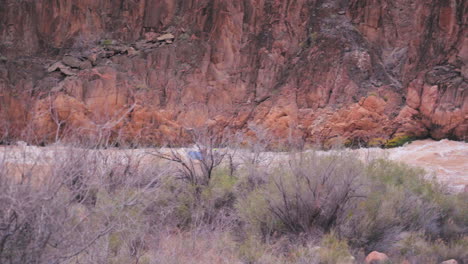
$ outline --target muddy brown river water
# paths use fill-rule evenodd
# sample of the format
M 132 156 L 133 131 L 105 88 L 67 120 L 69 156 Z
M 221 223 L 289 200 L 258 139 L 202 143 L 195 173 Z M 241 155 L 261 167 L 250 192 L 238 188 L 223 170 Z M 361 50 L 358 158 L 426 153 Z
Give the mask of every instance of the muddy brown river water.
M 364 149 L 346 150 L 353 152 L 364 160 L 368 160 L 383 157 L 402 162 L 412 166 L 422 167 L 427 173 L 429 177 L 435 176 L 437 180 L 448 185 L 453 191 L 466 191 L 468 184 L 468 143 L 446 140 L 437 141 L 431 140 L 419 140 L 398 148 L 388 149 L 372 148 Z M 37 171 L 45 171 L 47 165 L 55 158 L 60 156 L 62 152 L 70 151 L 70 147 L 56 146 L 45 147 L 23 146 L 0 146 L 0 164 L 11 166 L 13 165 L 32 166 L 34 165 Z M 147 156 L 148 149 L 124 150 L 112 149 L 110 150 L 100 150 L 101 153 L 108 154 L 116 158 L 122 157 L 130 152 L 147 161 L 155 158 Z M 287 156 L 285 153 L 276 153 L 270 152 L 265 154 L 267 158 L 274 160 L 280 160 Z M 319 151 L 319 153 L 326 154 L 330 152 Z
M 468 143 L 446 140 L 437 141 L 431 140 L 419 140 L 401 147 L 383 150 L 384 149 L 364 149 L 356 150 L 364 154 L 368 152 L 373 152 L 379 155 L 387 156 L 389 159 L 402 162 L 414 166 L 420 167 L 424 169 L 430 174 L 434 174 L 438 180 L 448 185 L 458 191 L 462 191 L 468 184 Z

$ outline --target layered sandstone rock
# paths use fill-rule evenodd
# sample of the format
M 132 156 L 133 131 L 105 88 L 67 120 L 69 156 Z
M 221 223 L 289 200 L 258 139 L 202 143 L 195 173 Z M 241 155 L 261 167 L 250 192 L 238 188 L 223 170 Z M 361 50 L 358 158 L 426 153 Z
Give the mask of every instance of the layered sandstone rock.
M 335 143 L 364 144 L 371 142 L 382 144 L 396 135 L 422 137 L 466 139 L 468 132 L 468 58 L 467 1 L 444 1 L 308 0 L 285 1 L 275 0 L 194 0 L 98 1 L 94 0 L 24 1 L 4 0 L 0 12 L 0 113 L 3 140 L 22 138 L 38 142 L 49 142 L 58 138 L 110 136 L 114 139 L 155 144 L 170 140 L 184 140 L 188 128 L 207 124 L 248 133 L 252 127 L 263 127 L 279 140 L 304 139 L 309 142 L 330 145 Z

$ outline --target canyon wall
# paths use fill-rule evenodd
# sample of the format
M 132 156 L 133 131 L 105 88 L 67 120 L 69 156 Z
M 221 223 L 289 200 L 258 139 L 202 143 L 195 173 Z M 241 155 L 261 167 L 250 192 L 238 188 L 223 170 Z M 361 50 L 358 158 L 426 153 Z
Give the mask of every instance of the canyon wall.
M 335 143 L 381 145 L 390 139 L 401 137 L 425 137 L 466 140 L 468 135 L 468 1 L 464 0 L 133 0 L 0 0 L 0 133 L 2 141 L 23 140 L 40 143 L 77 138 L 100 138 L 144 144 L 157 144 L 188 139 L 187 129 L 201 126 L 245 132 L 248 136 L 263 128 L 279 141 L 302 140 L 329 146 Z

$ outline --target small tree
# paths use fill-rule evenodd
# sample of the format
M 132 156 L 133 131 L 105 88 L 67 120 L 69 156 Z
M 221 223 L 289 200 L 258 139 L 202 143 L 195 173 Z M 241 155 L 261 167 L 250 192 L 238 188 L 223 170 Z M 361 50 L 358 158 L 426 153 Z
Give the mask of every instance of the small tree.
M 177 172 L 178 178 L 188 182 L 194 185 L 202 185 L 206 186 L 209 184 L 213 174 L 214 169 L 218 167 L 229 154 L 229 151 L 227 147 L 228 137 L 222 132 L 217 134 L 213 128 L 209 127 L 205 128 L 190 129 L 188 132 L 194 145 L 194 150 L 190 153 L 188 153 L 184 150 L 172 148 L 173 144 L 168 144 L 169 149 L 160 149 L 148 152 L 148 153 L 157 157 L 177 164 Z

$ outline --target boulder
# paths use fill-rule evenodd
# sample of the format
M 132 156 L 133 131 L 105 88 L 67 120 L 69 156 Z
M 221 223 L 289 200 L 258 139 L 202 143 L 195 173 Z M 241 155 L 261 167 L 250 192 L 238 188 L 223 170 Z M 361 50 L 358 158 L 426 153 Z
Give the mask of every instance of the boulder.
M 156 40 L 158 38 L 157 33 L 153 32 L 147 32 L 145 33 L 144 34 L 144 38 L 147 42 L 151 42 Z
M 133 56 L 138 55 L 138 51 L 137 51 L 132 47 L 128 47 L 126 51 L 129 56 Z
M 88 60 L 86 60 L 81 63 L 79 68 L 83 70 L 87 69 L 91 69 L 93 67 L 92 63 Z
M 27 147 L 27 143 L 23 141 L 17 141 L 16 144 L 17 146 L 25 148 L 23 147 Z
M 60 71 L 64 74 L 70 76 L 76 75 L 76 72 L 69 67 L 65 65 L 61 62 L 57 62 L 53 64 L 46 70 L 50 73 L 58 70 Z
M 175 39 L 175 36 L 173 34 L 169 33 L 165 34 L 164 34 L 158 37 L 157 40 L 160 41 L 170 41 Z
M 87 58 L 92 64 L 95 64 L 99 56 L 98 57 L 98 53 L 92 53 L 88 55 Z
M 368 264 L 382 264 L 388 262 L 389 260 L 388 256 L 386 254 L 376 251 L 372 251 L 365 259 L 365 263 Z
M 66 55 L 68 56 L 64 56 L 62 60 L 63 64 L 64 64 L 73 68 L 80 68 L 81 64 L 82 66 L 82 61 L 79 59 L 72 56 Z
M 117 45 L 113 45 L 106 47 L 107 50 L 115 52 L 113 53 L 115 54 L 122 54 L 126 52 L 128 48 L 128 47 L 124 45 L 116 44 Z
M 53 64 L 47 68 L 47 72 L 49 72 L 50 73 L 60 69 L 62 67 L 66 67 L 63 63 L 59 62 L 57 62 Z
M 363 100 L 361 104 L 361 106 L 370 111 L 376 113 L 380 114 L 383 113 L 384 109 L 385 109 L 386 103 L 383 99 L 377 96 L 373 95 L 371 95 Z
M 71 69 L 67 67 L 63 68 L 60 68 L 60 71 L 64 74 L 70 76 L 76 75 L 76 72 Z
M 461 68 L 461 75 L 465 78 L 463 79 L 468 80 L 468 65 L 463 65 Z

